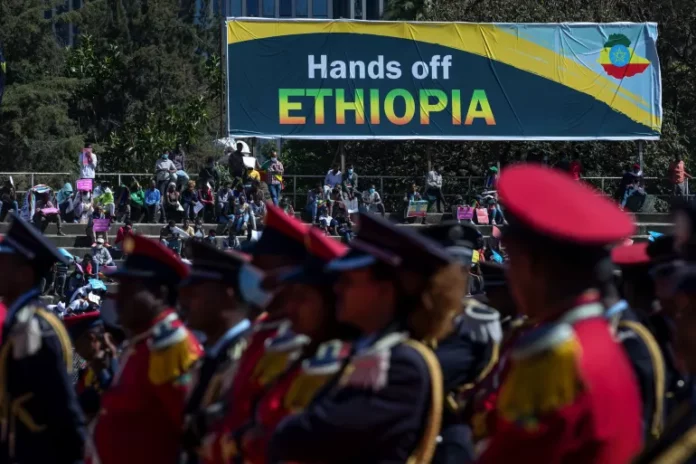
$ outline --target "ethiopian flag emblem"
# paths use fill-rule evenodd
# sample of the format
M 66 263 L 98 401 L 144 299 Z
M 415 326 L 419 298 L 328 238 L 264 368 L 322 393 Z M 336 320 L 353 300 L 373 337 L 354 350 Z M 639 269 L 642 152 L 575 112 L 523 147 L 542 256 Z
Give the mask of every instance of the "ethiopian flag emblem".
M 600 57 L 598 61 L 602 66 L 607 74 L 617 79 L 621 79 L 625 77 L 632 77 L 645 71 L 650 64 L 650 61 L 635 54 L 634 49 L 630 47 L 631 43 L 627 37 L 621 34 L 611 34 L 600 53 Z

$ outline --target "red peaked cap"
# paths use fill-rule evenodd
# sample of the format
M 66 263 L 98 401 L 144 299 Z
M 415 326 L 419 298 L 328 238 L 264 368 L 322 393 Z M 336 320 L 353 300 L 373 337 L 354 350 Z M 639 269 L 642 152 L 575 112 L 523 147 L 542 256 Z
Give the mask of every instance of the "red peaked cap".
M 651 260 L 647 251 L 649 243 L 645 242 L 631 245 L 621 245 L 613 248 L 611 252 L 611 258 L 614 264 L 621 266 L 632 266 L 649 264 Z
M 336 240 L 327 236 L 319 228 L 311 227 L 306 236 L 306 247 L 310 256 L 318 259 L 326 263 L 347 254 L 348 247 Z
M 595 190 L 573 179 L 565 173 L 545 167 L 533 165 L 517 165 L 503 170 L 498 183 L 498 193 L 501 201 L 514 220 L 516 224 L 536 234 L 554 239 L 559 242 L 589 246 L 604 246 L 618 242 L 633 234 L 635 227 L 630 216 L 620 210 L 616 204 L 601 195 Z
M 75 314 L 67 314 L 63 319 L 63 323 L 72 339 L 74 340 L 78 338 L 88 330 L 104 324 L 101 318 L 101 313 L 98 311 L 92 311 L 90 312 Z
M 276 255 L 289 256 L 295 258 L 300 262 L 307 256 L 307 251 L 305 245 L 305 239 L 309 227 L 297 219 L 286 214 L 282 209 L 275 206 L 270 201 L 267 205 L 267 213 L 264 220 L 265 226 L 261 237 L 252 250 L 252 255 Z
M 188 266 L 171 250 L 159 242 L 140 235 L 135 235 L 125 238 L 123 250 L 127 255 L 123 266 L 113 273 L 113 277 L 131 277 L 149 279 L 155 279 L 176 286 L 180 281 L 188 276 L 190 271 Z

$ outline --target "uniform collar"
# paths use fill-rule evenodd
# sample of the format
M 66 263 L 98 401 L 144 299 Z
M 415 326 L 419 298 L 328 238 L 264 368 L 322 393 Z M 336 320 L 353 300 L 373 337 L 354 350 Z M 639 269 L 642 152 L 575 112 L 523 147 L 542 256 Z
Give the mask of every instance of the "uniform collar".
M 21 295 L 12 305 L 8 307 L 4 327 L 6 329 L 10 327 L 13 322 L 17 312 L 26 305 L 32 300 L 38 298 L 40 295 L 40 290 L 37 288 L 33 288 Z
M 240 335 L 251 327 L 251 323 L 248 319 L 244 319 L 232 327 L 212 346 L 206 350 L 206 356 L 213 358 L 217 357 L 219 353 L 227 343 Z
M 607 318 L 612 318 L 610 317 L 618 316 L 626 311 L 629 307 L 627 301 L 622 299 L 616 303 L 606 310 L 605 314 Z
M 559 323 L 564 323 L 573 325 L 583 320 L 602 316 L 604 312 L 604 308 L 602 304 L 598 302 L 594 303 L 586 303 L 575 307 L 561 316 L 557 321 Z

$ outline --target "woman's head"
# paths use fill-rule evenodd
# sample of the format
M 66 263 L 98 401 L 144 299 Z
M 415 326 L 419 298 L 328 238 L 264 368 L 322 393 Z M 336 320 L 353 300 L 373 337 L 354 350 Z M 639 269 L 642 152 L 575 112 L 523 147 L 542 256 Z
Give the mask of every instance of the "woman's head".
M 196 181 L 189 181 L 187 185 L 188 186 L 188 190 L 194 190 L 196 185 L 195 182 Z

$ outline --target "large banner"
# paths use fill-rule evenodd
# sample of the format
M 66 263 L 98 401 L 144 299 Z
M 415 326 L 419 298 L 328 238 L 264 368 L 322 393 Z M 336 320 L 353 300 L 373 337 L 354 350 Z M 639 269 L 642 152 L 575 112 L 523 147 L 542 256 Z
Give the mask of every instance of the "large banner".
M 660 67 L 656 49 L 657 25 L 653 23 L 569 24 L 496 24 L 373 22 L 333 20 L 270 20 L 243 18 L 228 20 L 228 128 L 231 136 L 269 136 L 300 139 L 430 139 L 471 140 L 647 140 L 659 138 L 662 123 Z

